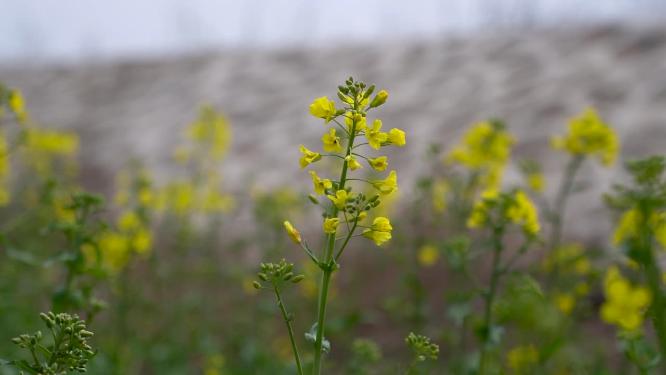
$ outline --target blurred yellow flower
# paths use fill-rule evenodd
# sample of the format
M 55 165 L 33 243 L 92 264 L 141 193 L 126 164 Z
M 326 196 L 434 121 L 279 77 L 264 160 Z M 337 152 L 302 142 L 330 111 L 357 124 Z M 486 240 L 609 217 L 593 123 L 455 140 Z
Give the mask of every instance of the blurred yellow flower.
M 574 296 L 568 293 L 557 293 L 555 296 L 555 303 L 557 307 L 562 313 L 566 315 L 570 315 L 572 311 L 575 306 L 575 300 Z
M 329 234 L 334 234 L 336 233 L 339 222 L 339 218 L 325 218 L 324 222 L 323 223 L 323 227 L 324 233 Z
M 527 346 L 519 346 L 510 350 L 507 355 L 507 364 L 510 369 L 512 369 L 514 374 L 532 374 L 535 366 L 539 363 L 539 351 L 532 345 Z
M 362 166 L 353 155 L 347 155 L 345 158 L 346 162 L 347 160 L 348 165 L 351 170 L 356 170 L 362 168 Z
M 392 144 L 401 147 L 405 145 L 406 144 L 406 140 L 405 133 L 403 130 L 396 128 L 392 128 L 388 133 L 388 141 Z
M 393 169 L 389 174 L 386 179 L 380 180 L 372 181 L 372 185 L 383 195 L 387 195 L 392 193 L 397 190 L 398 186 L 397 185 L 397 174 Z
M 369 164 L 374 170 L 379 171 L 384 171 L 388 166 L 388 160 L 386 156 L 378 156 L 380 157 L 372 158 L 368 158 L 368 162 Z
M 525 232 L 531 235 L 536 235 L 540 230 L 538 215 L 536 207 L 534 204 L 525 193 L 519 190 L 514 195 L 512 204 L 508 208 L 506 212 L 506 217 L 512 222 L 521 226 Z
M 335 195 L 327 195 L 327 196 L 339 210 L 344 210 L 346 204 L 348 199 L 352 198 L 353 197 L 349 194 L 348 194 L 346 190 L 340 190 L 336 191 Z
M 605 322 L 615 325 L 620 329 L 629 333 L 639 331 L 642 326 L 645 312 L 651 304 L 651 295 L 648 289 L 641 286 L 632 286 L 628 280 L 622 276 L 619 270 L 616 266 L 612 266 L 607 270 L 604 282 L 604 292 L 607 299 L 601 308 L 601 317 Z
M 292 224 L 288 221 L 284 221 L 283 224 L 289 236 L 295 243 L 300 244 L 302 241 L 301 236 L 299 231 L 294 228 Z
M 613 129 L 603 122 L 596 111 L 592 108 L 587 108 L 585 111 L 570 120 L 568 126 L 568 133 L 562 137 L 553 137 L 551 143 L 555 149 L 563 150 L 577 156 L 584 155 L 594 155 L 598 157 L 604 165 L 613 165 L 619 150 L 619 141 L 617 136 Z
M 437 248 L 433 245 L 423 245 L 418 251 L 418 256 L 417 258 L 420 265 L 424 267 L 430 267 L 434 265 L 438 261 L 439 257 L 439 252 Z

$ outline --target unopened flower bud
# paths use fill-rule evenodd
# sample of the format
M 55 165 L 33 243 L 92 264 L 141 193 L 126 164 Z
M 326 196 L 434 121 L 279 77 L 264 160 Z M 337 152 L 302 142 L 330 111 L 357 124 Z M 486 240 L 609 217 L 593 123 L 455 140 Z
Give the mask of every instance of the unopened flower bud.
M 369 108 L 374 108 L 380 106 L 386 102 L 388 97 L 388 92 L 384 90 L 380 90 L 382 91 L 379 91 L 370 104 Z

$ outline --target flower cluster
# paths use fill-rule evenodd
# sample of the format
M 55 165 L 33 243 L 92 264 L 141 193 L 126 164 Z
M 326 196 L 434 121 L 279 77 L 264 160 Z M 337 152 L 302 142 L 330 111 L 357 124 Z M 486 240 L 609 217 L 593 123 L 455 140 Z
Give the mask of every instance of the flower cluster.
M 44 338 L 40 330 L 33 335 L 23 334 L 11 340 L 20 347 L 29 350 L 31 354 L 32 361 L 23 360 L 9 362 L 20 370 L 30 374 L 61 375 L 71 372 L 85 372 L 89 360 L 96 354 L 87 341 L 94 334 L 87 330 L 86 323 L 77 316 L 64 313 L 56 314 L 51 312 L 39 314 L 51 333 L 54 341 L 49 345 L 42 342 Z
M 537 208 L 527 195 L 522 190 L 517 190 L 512 193 L 499 193 L 495 191 L 488 191 L 484 192 L 474 206 L 467 222 L 468 227 L 473 228 L 481 227 L 489 224 L 494 225 L 501 222 L 508 222 L 519 226 L 527 236 L 536 236 L 540 230 Z
M 614 244 L 618 245 L 625 242 L 637 239 L 639 235 L 642 226 L 647 225 L 651 230 L 657 242 L 666 250 L 666 212 L 653 212 L 650 216 L 649 220 L 644 220 L 643 216 L 640 210 L 636 208 L 631 208 L 624 212 L 617 227 L 613 235 L 613 240 Z
M 604 282 L 604 289 L 606 300 L 601 309 L 601 318 L 607 323 L 615 325 L 623 332 L 628 333 L 635 333 L 641 330 L 645 312 L 650 305 L 652 299 L 651 294 L 648 289 L 640 286 L 632 286 L 628 279 L 623 277 L 618 268 L 614 266 L 607 270 Z
M 458 164 L 466 167 L 478 174 L 481 179 L 483 184 L 488 188 L 496 188 L 501 180 L 505 167 L 509 160 L 511 153 L 511 148 L 514 144 L 515 140 L 512 135 L 507 132 L 504 125 L 500 122 L 496 121 L 488 121 L 476 124 L 466 132 L 460 145 L 455 146 L 453 150 L 446 156 L 445 161 L 448 163 Z
M 380 205 L 380 197 L 389 195 L 397 190 L 397 173 L 392 169 L 384 179 L 364 180 L 349 177 L 350 172 L 363 168 L 362 159 L 373 171 L 382 172 L 388 168 L 388 159 L 385 155 L 371 157 L 361 153 L 361 146 L 367 146 L 375 150 L 391 145 L 400 147 L 406 145 L 405 131 L 394 127 L 387 132 L 382 131 L 383 123 L 377 118 L 368 126 L 367 111 L 385 103 L 389 95 L 383 89 L 371 99 L 375 86 L 367 87 L 364 83 L 355 81 L 351 78 L 346 81 L 345 86 L 339 86 L 338 97 L 343 103 L 343 108 L 337 109 L 334 101 L 326 97 L 316 98 L 310 106 L 310 113 L 314 116 L 325 120 L 325 124 L 330 125 L 321 138 L 324 154 L 309 149 L 303 145 L 299 146 L 301 154 L 299 165 L 304 168 L 326 157 L 336 158 L 341 161 L 341 177 L 337 180 L 321 177 L 314 171 L 309 171 L 312 180 L 314 193 L 318 195 L 324 195 L 330 204 L 321 227 L 326 235 L 336 235 L 342 222 L 348 230 L 349 237 L 357 227 L 364 229 L 362 234 L 379 246 L 391 239 L 392 226 L 388 218 L 381 216 L 375 217 L 371 225 L 360 224 L 367 216 L 367 212 Z M 348 181 L 366 181 L 376 190 L 376 194 L 367 195 L 362 193 L 356 193 Z M 287 232 L 295 240 L 295 228 L 285 225 Z M 365 142 L 361 142 L 361 137 L 365 137 Z
M 584 112 L 570 120 L 568 126 L 569 131 L 564 137 L 552 137 L 552 146 L 557 149 L 566 151 L 573 155 L 578 156 L 588 155 L 597 156 L 604 165 L 613 165 L 619 150 L 619 141 L 617 136 L 613 129 L 603 122 L 596 111 L 591 108 L 587 108 Z
M 263 288 L 262 282 L 268 282 L 274 286 L 287 281 L 294 283 L 300 282 L 305 276 L 301 274 L 294 274 L 293 269 L 295 264 L 286 262 L 283 258 L 279 263 L 261 263 L 260 268 L 261 269 L 258 275 L 259 280 L 252 283 L 257 290 Z
M 20 91 L 15 89 L 11 89 L 6 87 L 0 83 L 0 119 L 1 121 L 5 113 L 5 109 L 13 115 L 15 120 L 20 124 L 25 124 L 28 118 L 28 114 L 25 107 L 25 101 Z

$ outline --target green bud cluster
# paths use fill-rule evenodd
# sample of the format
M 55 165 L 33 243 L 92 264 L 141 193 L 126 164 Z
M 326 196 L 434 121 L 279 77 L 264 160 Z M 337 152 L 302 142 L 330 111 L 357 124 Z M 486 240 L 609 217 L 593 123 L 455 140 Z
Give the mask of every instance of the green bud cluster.
M 439 350 L 439 346 L 431 342 L 431 341 L 428 337 L 421 335 L 417 335 L 410 331 L 410 334 L 406 337 L 405 341 L 414 353 L 415 360 L 421 362 L 428 360 L 435 360 L 438 358 Z
M 297 283 L 304 279 L 304 274 L 296 274 L 293 272 L 294 264 L 286 262 L 283 258 L 279 263 L 260 263 L 260 271 L 257 275 L 259 279 L 253 282 L 253 286 L 257 289 L 262 289 L 263 285 L 262 282 L 268 282 L 275 286 L 285 282 Z
M 359 193 L 359 194 L 348 199 L 344 211 L 354 216 L 359 215 L 361 212 L 368 211 L 380 205 L 379 195 L 374 195 L 369 198 L 363 193 Z
M 87 341 L 95 334 L 87 330 L 86 323 L 77 316 L 64 313 L 56 314 L 50 312 L 39 315 L 52 334 L 52 342 L 49 346 L 42 342 L 44 338 L 40 330 L 33 334 L 23 334 L 11 340 L 21 348 L 29 350 L 31 354 L 32 363 L 25 360 L 13 361 L 9 363 L 20 370 L 31 374 L 56 375 L 62 375 L 72 372 L 82 373 L 87 371 L 86 367 L 89 361 L 96 353 Z

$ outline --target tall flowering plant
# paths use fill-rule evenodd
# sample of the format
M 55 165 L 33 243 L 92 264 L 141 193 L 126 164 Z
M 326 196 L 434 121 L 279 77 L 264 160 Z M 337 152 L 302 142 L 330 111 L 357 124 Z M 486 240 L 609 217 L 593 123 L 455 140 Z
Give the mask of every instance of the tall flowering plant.
M 313 116 L 323 120 L 326 129 L 322 137 L 322 152 L 311 150 L 304 145 L 300 146 L 301 157 L 299 163 L 302 169 L 325 158 L 331 158 L 338 161 L 339 176 L 335 178 L 320 177 L 313 169 L 308 172 L 312 179 L 314 194 L 309 198 L 323 208 L 322 230 L 324 235 L 324 246 L 320 252 L 314 251 L 289 220 L 284 222 L 284 226 L 291 239 L 302 248 L 319 269 L 321 276 L 318 293 L 317 318 L 306 338 L 314 343 L 313 375 L 321 373 L 324 352 L 330 350 L 330 343 L 325 339 L 327 306 L 331 281 L 334 272 L 340 268 L 339 262 L 352 237 L 362 236 L 380 246 L 391 239 L 392 226 L 388 217 L 378 216 L 371 221 L 366 219 L 381 203 L 381 199 L 397 191 L 397 173 L 392 169 L 384 179 L 368 180 L 354 177 L 353 172 L 363 168 L 364 162 L 373 170 L 384 173 L 388 168 L 388 157 L 380 155 L 374 156 L 369 153 L 390 146 L 405 146 L 405 132 L 397 127 L 384 132 L 381 119 L 375 119 L 369 124 L 368 112 L 384 104 L 389 95 L 384 89 L 373 95 L 375 88 L 349 78 L 338 89 L 337 95 L 343 108 L 338 108 L 335 101 L 322 97 L 315 99 L 310 106 L 310 112 Z M 259 279 L 254 286 L 260 289 L 273 289 L 289 332 L 299 374 L 303 372 L 291 325 L 292 317 L 286 310 L 279 291 L 283 281 L 299 282 L 302 275 L 294 275 L 293 264 L 283 262 L 276 264 L 262 264 Z M 369 194 L 363 193 L 362 184 L 369 184 L 376 193 Z

